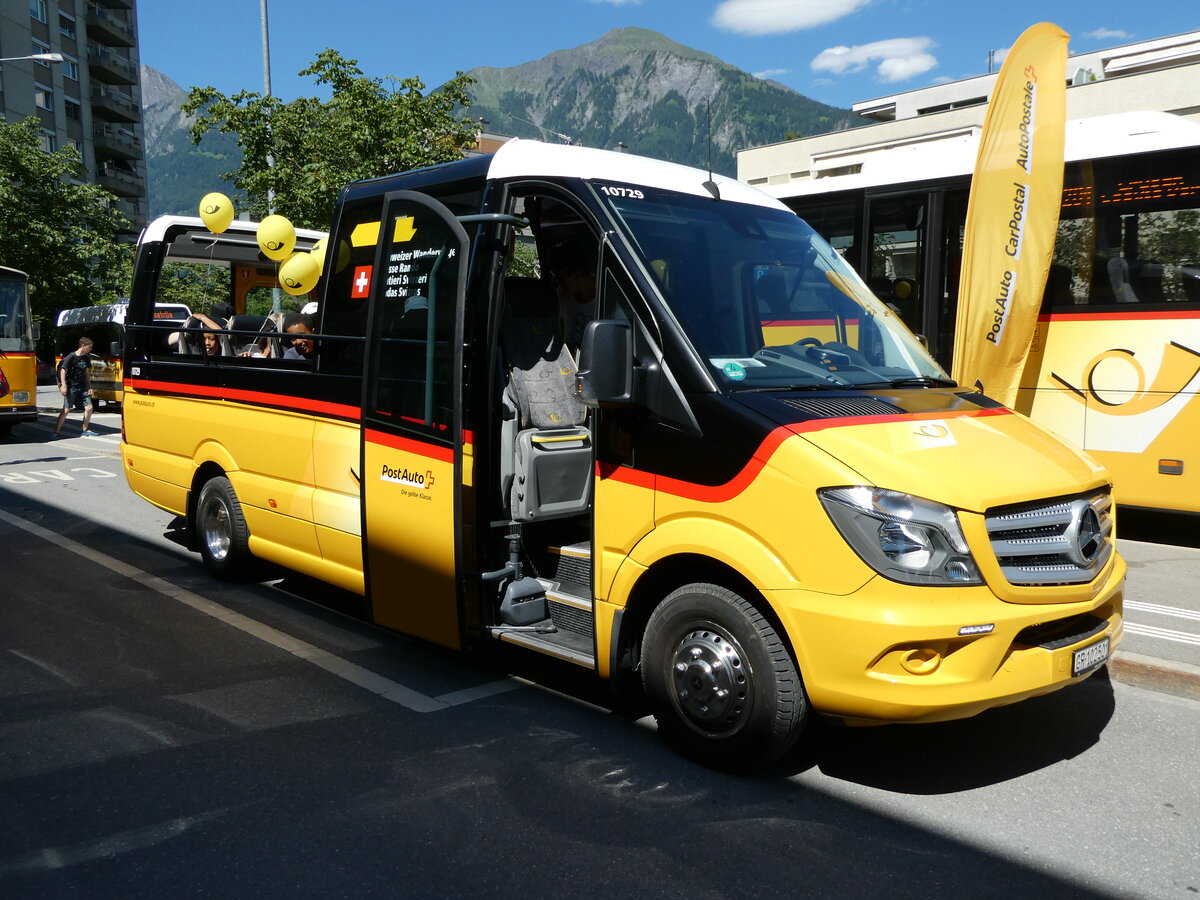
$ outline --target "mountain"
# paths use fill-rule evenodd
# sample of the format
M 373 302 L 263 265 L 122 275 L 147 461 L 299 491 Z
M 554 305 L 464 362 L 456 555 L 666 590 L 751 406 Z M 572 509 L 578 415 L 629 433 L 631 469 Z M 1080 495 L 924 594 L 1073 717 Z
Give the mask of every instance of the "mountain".
M 851 112 L 814 101 L 776 82 L 760 79 L 705 53 L 681 45 L 651 30 L 631 27 L 611 30 L 594 42 L 510 68 L 479 67 L 468 72 L 475 80 L 468 115 L 488 120 L 485 131 L 554 141 L 569 135 L 573 142 L 592 147 L 612 147 L 622 141 L 631 152 L 701 167 L 709 166 L 709 121 L 712 135 L 712 165 L 715 170 L 733 176 L 736 150 L 797 136 L 837 130 L 855 125 Z
M 213 190 L 233 194 L 233 185 L 221 178 L 222 173 L 234 171 L 240 165 L 240 150 L 233 135 L 208 133 L 197 146 L 192 143 L 189 131 L 192 119 L 180 111 L 187 94 L 175 82 L 154 68 L 142 64 L 141 71 L 143 124 L 146 150 L 147 182 L 150 217 L 168 214 L 196 215 L 200 197 Z

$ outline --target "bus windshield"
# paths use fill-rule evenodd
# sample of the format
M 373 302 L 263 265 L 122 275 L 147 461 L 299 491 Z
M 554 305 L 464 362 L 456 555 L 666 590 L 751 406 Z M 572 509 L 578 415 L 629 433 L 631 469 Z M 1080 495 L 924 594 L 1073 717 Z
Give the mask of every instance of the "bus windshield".
M 871 293 L 850 266 L 802 220 L 786 210 L 646 188 L 605 186 L 599 191 L 644 260 L 673 315 L 711 368 L 723 390 L 772 389 L 853 389 L 884 386 L 932 386 L 952 383 L 891 309 Z
M 26 353 L 33 351 L 26 299 L 26 283 L 24 277 L 14 277 L 0 272 L 0 352 L 11 352 Z

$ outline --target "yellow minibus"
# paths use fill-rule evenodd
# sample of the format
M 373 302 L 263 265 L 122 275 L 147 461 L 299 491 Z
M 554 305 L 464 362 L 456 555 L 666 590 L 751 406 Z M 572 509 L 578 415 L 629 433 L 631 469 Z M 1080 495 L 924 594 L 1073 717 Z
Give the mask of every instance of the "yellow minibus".
M 151 222 L 141 237 L 127 332 L 123 465 L 131 489 L 155 505 L 186 518 L 203 561 L 218 577 L 242 576 L 264 559 L 363 595 L 373 622 L 452 648 L 499 641 L 581 666 L 620 689 L 642 690 L 664 737 L 681 751 L 715 766 L 747 767 L 784 754 L 813 714 L 855 723 L 950 720 L 1075 684 L 1102 667 L 1121 637 L 1125 565 L 1114 548 L 1114 504 L 1107 472 L 1073 446 L 977 392 L 955 385 L 910 332 L 830 246 L 780 202 L 731 178 L 631 155 L 514 139 L 494 154 L 352 184 L 340 195 L 306 352 L 267 357 L 165 352 L 152 317 L 164 260 L 179 259 L 227 267 L 273 265 L 256 250 L 253 223 L 235 223 L 214 238 L 198 219 Z M 780 337 L 762 322 L 778 283 L 804 286 L 812 328 Z

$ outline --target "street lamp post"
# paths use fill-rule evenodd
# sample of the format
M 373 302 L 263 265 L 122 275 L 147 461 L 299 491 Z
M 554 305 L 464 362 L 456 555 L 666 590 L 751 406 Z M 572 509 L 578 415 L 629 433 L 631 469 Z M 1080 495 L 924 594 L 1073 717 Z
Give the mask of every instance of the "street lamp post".
M 4 58 L 0 58 L 0 63 L 27 60 L 50 63 L 62 63 L 64 60 L 63 54 L 56 52 L 42 53 L 20 56 Z

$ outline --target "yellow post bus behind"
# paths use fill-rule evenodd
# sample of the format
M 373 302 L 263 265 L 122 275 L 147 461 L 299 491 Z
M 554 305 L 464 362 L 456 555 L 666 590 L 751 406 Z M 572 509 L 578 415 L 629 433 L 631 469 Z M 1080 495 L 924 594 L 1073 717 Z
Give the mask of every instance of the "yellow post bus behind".
M 643 692 L 667 741 L 715 766 L 749 766 L 785 753 L 814 713 L 859 722 L 949 720 L 1075 684 L 1101 667 L 1121 638 L 1125 565 L 1115 551 L 1110 477 L 1080 451 L 983 395 L 957 386 L 831 247 L 777 200 L 732 179 L 626 154 L 513 140 L 493 155 L 349 185 L 341 195 L 331 232 L 312 353 L 292 359 L 165 352 L 151 313 L 171 260 L 264 268 L 247 222 L 213 237 L 198 220 L 160 219 L 141 238 L 129 319 L 123 464 L 133 491 L 187 520 L 204 563 L 219 577 L 243 575 L 258 557 L 363 594 L 374 622 L 456 649 L 497 641 L 554 657 Z M 781 339 L 761 323 L 770 290 L 808 291 L 812 326 Z
M 20 422 L 37 420 L 36 369 L 35 343 L 39 336 L 38 326 L 32 319 L 27 289 L 28 277 L 24 272 L 0 265 L 0 438 L 7 437 L 14 425 Z
M 93 340 L 92 357 L 90 361 L 90 372 L 95 400 L 119 406 L 123 400 L 123 383 L 122 360 L 128 306 L 126 302 L 62 310 L 58 314 L 55 333 L 56 365 L 66 356 L 78 348 L 80 339 L 86 336 Z M 192 313 L 186 305 L 175 303 L 160 303 L 154 307 L 154 322 L 177 327 L 182 326 Z

